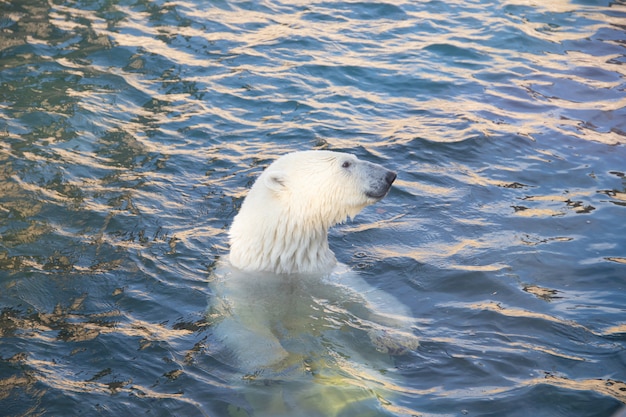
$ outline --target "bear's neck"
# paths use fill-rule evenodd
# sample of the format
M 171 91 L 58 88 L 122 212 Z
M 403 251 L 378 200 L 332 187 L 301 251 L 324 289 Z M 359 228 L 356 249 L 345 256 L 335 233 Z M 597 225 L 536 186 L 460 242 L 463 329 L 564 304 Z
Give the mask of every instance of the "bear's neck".
M 230 241 L 231 247 L 229 258 L 231 265 L 239 269 L 247 271 L 262 271 L 282 274 L 287 273 L 325 273 L 330 272 L 336 263 L 336 259 L 328 244 L 328 226 L 322 225 L 318 222 L 301 222 L 287 221 L 288 216 L 269 226 L 261 222 L 255 225 L 240 224 L 236 218 L 230 230 Z

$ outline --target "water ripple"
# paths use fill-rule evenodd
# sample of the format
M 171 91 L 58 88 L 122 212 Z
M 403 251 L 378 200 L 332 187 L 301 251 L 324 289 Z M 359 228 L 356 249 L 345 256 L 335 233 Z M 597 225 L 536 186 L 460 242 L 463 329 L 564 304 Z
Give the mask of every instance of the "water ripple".
M 293 150 L 324 148 L 349 151 L 399 172 L 393 192 L 377 206 L 331 232 L 331 243 L 339 258 L 412 309 L 421 347 L 394 359 L 394 372 L 377 379 L 392 396 L 383 408 L 392 415 L 610 415 L 624 402 L 624 242 L 626 113 L 624 1 L 459 1 L 315 2 L 245 1 L 104 2 L 36 1 L 3 3 L 0 27 L 0 334 L 6 342 L 0 346 L 0 407 L 9 415 L 47 415 L 158 413 L 182 415 L 246 415 L 252 382 L 240 380 L 236 371 L 220 361 L 205 312 L 212 267 L 227 252 L 226 230 L 254 178 L 277 155 Z M 368 378 L 366 367 L 354 358 L 341 358 L 353 385 Z

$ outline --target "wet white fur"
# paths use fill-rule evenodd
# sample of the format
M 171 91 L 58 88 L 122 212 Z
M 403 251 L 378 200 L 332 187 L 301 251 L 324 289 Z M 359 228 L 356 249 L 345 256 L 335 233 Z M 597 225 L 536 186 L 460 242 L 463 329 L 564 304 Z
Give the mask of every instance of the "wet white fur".
M 329 247 L 327 238 L 329 227 L 353 217 L 365 207 L 379 200 L 383 196 L 373 197 L 367 193 L 384 187 L 384 176 L 388 171 L 381 166 L 360 160 L 349 154 L 327 151 L 307 151 L 288 154 L 275 161 L 259 177 L 249 192 L 230 230 L 230 264 L 244 271 L 262 271 L 278 273 L 328 273 L 336 263 L 335 257 Z

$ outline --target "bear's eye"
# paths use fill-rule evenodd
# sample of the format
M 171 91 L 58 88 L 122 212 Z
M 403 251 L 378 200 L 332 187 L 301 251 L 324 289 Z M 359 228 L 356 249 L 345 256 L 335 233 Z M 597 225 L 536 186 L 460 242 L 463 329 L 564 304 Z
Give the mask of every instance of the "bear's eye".
M 347 161 L 345 161 L 344 163 L 343 161 L 342 167 L 344 168 L 348 168 L 352 165 L 351 162 Z

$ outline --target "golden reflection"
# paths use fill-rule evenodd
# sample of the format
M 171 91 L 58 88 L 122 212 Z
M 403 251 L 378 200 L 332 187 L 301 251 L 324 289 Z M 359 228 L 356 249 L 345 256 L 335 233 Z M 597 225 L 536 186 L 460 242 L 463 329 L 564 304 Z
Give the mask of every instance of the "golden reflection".
M 560 352 L 554 349 L 551 349 L 545 346 L 535 344 L 512 342 L 510 344 L 511 347 L 520 347 L 524 350 L 530 350 L 545 353 L 551 356 L 557 357 L 574 361 L 586 362 L 588 359 L 584 357 L 576 356 Z
M 406 226 L 410 225 L 412 223 L 409 221 L 397 221 L 407 215 L 404 213 L 388 218 L 384 218 L 378 221 L 360 224 L 356 223 L 342 225 L 341 230 L 347 233 L 355 233 L 370 230 L 386 229 L 391 228 Z
M 576 6 L 572 4 L 571 0 L 556 0 L 549 2 L 544 2 L 540 0 L 502 0 L 502 6 L 513 6 L 530 7 L 539 9 L 543 9 L 550 12 L 555 13 L 566 13 L 576 11 L 580 6 Z
M 568 193 L 566 196 L 562 195 L 545 195 L 527 196 L 522 199 L 524 201 L 537 201 L 560 202 L 566 202 L 572 198 L 583 196 L 589 196 L 590 192 L 574 192 L 572 193 Z
M 626 403 L 626 383 L 618 380 L 610 379 L 586 379 L 574 380 L 561 376 L 556 375 L 550 372 L 545 372 L 545 376 L 540 378 L 535 378 L 527 380 L 521 380 L 515 387 L 495 387 L 487 386 L 473 387 L 457 390 L 440 390 L 437 392 L 438 396 L 456 398 L 484 398 L 509 392 L 519 387 L 528 387 L 546 385 L 546 384 L 565 389 L 577 391 L 590 391 L 615 398 L 617 400 Z
M 544 377 L 530 380 L 523 382 L 523 385 L 530 386 L 546 384 L 577 391 L 591 391 L 612 397 L 626 404 L 626 383 L 618 380 L 610 379 L 583 379 L 575 380 L 560 376 L 547 371 Z
M 562 298 L 557 295 L 559 291 L 535 285 L 527 285 L 523 287 L 523 290 L 533 295 L 542 300 L 550 302 L 556 299 Z
M 465 246 L 467 242 L 458 244 L 454 249 L 444 245 L 435 245 L 431 244 L 426 248 L 411 248 L 394 246 L 388 245 L 384 247 L 380 247 L 372 248 L 378 258 L 383 259 L 407 257 L 421 263 L 435 265 L 449 269 L 467 271 L 489 272 L 498 271 L 509 268 L 509 265 L 502 263 L 498 263 L 479 265 L 457 264 L 449 259 L 450 254 L 455 252 L 464 250 L 471 246 Z M 441 253 L 436 250 L 439 248 L 447 252 Z
M 378 258 L 399 258 L 406 257 L 422 263 L 444 266 L 449 269 L 472 271 L 497 271 L 509 268 L 507 264 L 499 262 L 488 264 L 457 264 L 452 260 L 456 257 L 462 257 L 466 259 L 475 259 L 480 254 L 495 247 L 504 248 L 517 245 L 519 240 L 515 235 L 506 233 L 488 233 L 476 239 L 468 238 L 461 238 L 454 242 L 439 242 L 428 240 L 419 246 L 399 245 L 390 245 L 378 246 L 372 249 Z
M 626 258 L 624 257 L 607 257 L 606 260 L 622 264 L 626 264 Z
M 528 246 L 536 246 L 542 244 L 554 242 L 569 242 L 575 239 L 571 237 L 551 237 L 545 238 L 543 237 L 533 236 L 526 234 L 519 239 L 522 243 Z
M 490 35 L 480 28 L 458 25 L 455 31 L 408 36 L 400 42 L 387 41 L 381 53 L 386 56 L 421 50 L 431 45 L 446 45 L 473 52 L 465 60 L 490 63 L 485 72 L 512 73 L 512 82 L 520 88 L 512 94 L 508 84 L 482 83 L 482 87 L 491 98 L 486 100 L 464 99 L 447 100 L 430 97 L 426 101 L 418 99 L 419 94 L 402 96 L 386 95 L 350 86 L 332 86 L 323 78 L 309 75 L 309 79 L 329 86 L 312 96 L 296 98 L 312 108 L 331 109 L 336 116 L 351 121 L 359 128 L 391 139 L 380 145 L 422 137 L 435 141 L 459 141 L 478 134 L 489 135 L 493 133 L 532 136 L 550 129 L 596 141 L 613 144 L 626 142 L 626 137 L 617 131 L 599 132 L 582 125 L 580 120 L 569 120 L 559 109 L 594 109 L 604 112 L 613 112 L 626 106 L 626 100 L 569 100 L 553 95 L 543 95 L 532 88 L 536 85 L 553 85 L 555 80 L 541 81 L 534 77 L 520 77 L 511 68 L 511 57 L 499 49 L 488 46 Z M 125 15 L 124 28 L 133 28 L 133 34 L 107 26 L 107 22 L 94 12 L 56 5 L 51 15 L 53 25 L 68 32 L 82 25 L 97 33 L 91 40 L 94 44 L 103 44 L 98 38 L 111 39 L 111 44 L 145 48 L 148 52 L 167 57 L 179 65 L 206 67 L 216 64 L 214 58 L 258 57 L 261 63 L 266 56 L 263 46 L 272 47 L 287 39 L 311 39 L 325 43 L 324 53 L 312 49 L 300 58 L 309 64 L 324 67 L 377 68 L 397 73 L 408 73 L 415 70 L 413 60 L 372 59 L 371 55 L 354 52 L 347 46 L 355 40 L 348 35 L 354 21 L 325 21 L 311 26 L 305 18 L 311 9 L 287 12 L 278 7 L 271 13 L 232 6 L 228 8 L 213 7 L 201 10 L 191 5 L 179 4 L 176 12 L 189 19 L 220 23 L 224 29 L 208 31 L 193 25 L 168 26 L 153 24 L 151 14 L 120 6 L 116 9 Z M 493 23 L 513 25 L 528 37 L 558 44 L 591 36 L 608 24 L 618 25 L 619 18 L 605 14 L 598 14 L 593 7 L 574 8 L 570 2 L 560 0 L 555 3 L 533 2 L 533 8 L 548 13 L 576 13 L 601 23 L 573 29 L 522 18 L 489 16 Z M 574 81 L 593 89 L 617 88 L 620 81 L 601 81 L 578 76 L 572 67 L 604 68 L 607 61 L 620 56 L 596 56 L 569 49 L 565 54 L 516 52 L 516 58 L 542 68 L 555 69 L 550 76 Z M 394 119 L 397 115 L 386 118 L 386 122 L 365 117 L 324 99 L 338 92 L 357 100 L 412 109 L 433 108 L 432 114 Z M 235 73 L 220 72 L 197 80 L 210 83 L 212 90 L 221 94 L 233 94 L 232 88 L 223 86 L 220 81 L 245 71 L 281 75 L 302 63 L 293 57 L 297 50 L 287 49 L 283 58 L 272 60 L 272 65 L 241 65 L 231 68 Z M 381 16 L 375 29 L 380 32 L 413 27 L 416 22 L 435 19 L 447 20 L 448 16 L 433 11 L 414 11 L 405 11 L 406 18 L 399 21 Z M 428 81 L 451 86 L 468 79 L 468 68 L 441 65 L 441 70 L 426 74 Z M 213 108 L 202 102 L 197 102 L 194 114 L 219 113 L 221 117 L 241 125 L 259 126 L 232 109 Z M 162 96 L 130 73 L 119 73 L 137 89 L 153 96 L 190 104 L 189 94 L 167 94 Z M 203 39 L 207 46 L 207 59 L 175 46 L 169 40 L 180 36 Z M 280 115 L 266 116 L 260 121 L 274 123 L 284 129 L 288 123 Z M 145 68 L 140 55 L 129 61 L 129 68 Z M 450 114 L 465 125 L 450 129 Z M 344 138 L 336 146 L 355 146 L 360 144 Z M 528 3 L 511 0 L 503 5 L 528 7 Z M 509 102 L 511 106 L 502 106 L 502 101 Z M 360 43 L 367 43 L 369 39 L 361 38 Z M 328 39 L 329 33 L 333 34 L 332 43 Z M 377 43 L 369 47 L 382 48 Z M 197 81 L 192 75 L 188 80 Z
M 550 315 L 517 308 L 512 308 L 504 306 L 500 303 L 489 301 L 488 302 L 469 304 L 464 304 L 463 307 L 475 310 L 484 310 L 493 311 L 508 317 L 513 317 L 537 319 L 560 324 L 569 327 L 571 327 L 583 330 L 591 334 L 595 334 L 592 330 L 572 320 L 564 320 Z
M 411 191 L 413 195 L 424 196 L 428 196 L 430 195 L 439 197 L 454 196 L 458 195 L 460 193 L 459 189 L 438 186 L 424 182 L 414 181 L 408 181 L 400 179 L 397 179 L 394 185 L 407 189 Z M 427 168 L 422 170 L 422 172 L 428 172 Z
M 617 201 L 611 201 L 615 204 L 620 205 L 626 205 L 626 192 L 622 191 L 612 190 L 603 190 L 597 192 L 605 194 L 608 196 Z
M 550 209 L 543 209 L 529 208 L 522 206 L 513 206 L 516 215 L 523 217 L 549 217 L 564 216 L 566 213 L 562 211 Z
M 0 337 L 9 336 L 18 331 L 25 331 L 31 337 L 45 339 L 52 343 L 55 338 L 71 342 L 85 341 L 92 340 L 103 334 L 115 333 L 149 342 L 155 342 L 174 339 L 186 336 L 207 325 L 203 320 L 199 321 L 191 329 L 184 326 L 176 326 L 170 329 L 161 323 L 153 323 L 142 320 L 135 320 L 117 310 L 92 314 L 82 314 L 76 311 L 82 309 L 82 305 L 88 294 L 77 298 L 67 307 L 57 305 L 52 313 L 39 312 L 33 315 L 27 315 L 11 310 L 5 310 L 2 314 L 2 324 L 0 328 Z
M 482 272 L 491 272 L 500 271 L 509 268 L 509 265 L 502 263 L 493 263 L 495 264 L 483 265 L 468 265 L 462 264 L 464 265 L 451 264 L 447 265 L 450 269 L 457 270 L 465 271 Z
M 570 210 L 576 213 L 589 213 L 596 208 L 590 205 L 585 205 L 582 200 L 573 200 L 576 198 L 587 197 L 591 197 L 592 193 L 589 191 L 580 191 L 578 192 L 568 192 L 562 195 L 536 195 L 526 196 L 520 200 L 526 202 L 553 203 L 565 203 L 558 208 L 542 207 L 530 207 L 523 205 L 516 205 L 512 206 L 516 215 L 524 217 L 538 217 L 563 216 L 567 214 Z
M 167 399 L 174 399 L 195 404 L 195 402 L 186 397 L 182 392 L 173 393 L 159 392 L 153 390 L 145 386 L 138 385 L 132 379 L 120 380 L 115 380 L 108 382 L 101 382 L 92 379 L 88 380 L 84 380 L 74 379 L 74 371 L 69 369 L 59 362 L 53 361 L 40 360 L 32 358 L 27 358 L 24 362 L 24 364 L 31 367 L 36 370 L 36 379 L 50 389 L 54 389 L 63 392 L 85 393 L 98 394 L 110 394 L 125 393 L 148 398 Z
M 36 374 L 33 372 L 24 372 L 23 374 L 10 376 L 5 378 L 0 378 L 0 401 L 10 399 L 14 395 L 14 390 L 18 390 L 29 393 L 29 396 L 40 397 L 43 395 L 43 390 L 34 388 L 38 381 Z M 24 413 L 24 415 L 40 415 L 36 412 L 37 406 L 33 405 L 32 410 L 32 414 L 29 412 Z M 32 402 L 36 404 L 37 400 Z
M 603 333 L 604 336 L 611 336 L 623 334 L 626 334 L 626 323 L 620 323 L 620 324 L 607 328 Z
M 107 312 L 91 314 L 82 314 L 76 311 L 82 309 L 88 294 L 84 294 L 72 300 L 66 308 L 58 304 L 51 313 L 24 314 L 16 310 L 4 309 L 0 315 L 0 337 L 15 337 L 17 332 L 24 339 L 40 339 L 52 346 L 60 341 L 72 343 L 90 341 L 104 334 L 117 333 L 137 340 L 137 346 L 140 350 L 153 342 L 169 341 L 186 336 L 205 325 L 202 320 L 193 326 L 175 326 L 169 329 L 163 324 L 125 318 L 120 311 L 114 310 Z M 26 371 L 20 374 L 0 379 L 0 400 L 7 398 L 17 389 L 27 392 L 33 390 L 36 385 L 42 385 L 47 388 L 37 391 L 42 395 L 49 389 L 65 392 L 111 394 L 126 393 L 142 397 L 160 399 L 175 399 L 195 405 L 198 409 L 202 409 L 201 405 L 181 393 L 158 392 L 149 387 L 136 384 L 131 378 L 106 382 L 98 381 L 111 372 L 101 372 L 89 379 L 77 377 L 75 365 L 71 362 L 41 359 L 24 352 L 6 360 L 20 364 Z M 179 376 L 185 371 L 175 370 L 163 375 L 171 379 Z M 228 387 L 212 380 L 204 381 L 223 388 Z M 194 353 L 189 351 L 186 358 Z
M 0 149 L 0 212 L 17 214 L 20 218 L 27 218 L 35 216 L 41 211 L 43 204 L 35 198 L 36 194 L 31 194 L 23 186 L 24 182 L 20 180 L 13 168 L 13 165 L 8 155 Z M 24 241 L 30 241 L 32 235 L 44 233 L 32 222 L 30 232 L 22 232 Z M 36 187 L 35 191 L 39 190 Z
M 483 242 L 475 239 L 465 238 L 467 239 L 462 239 L 456 242 L 444 243 L 431 243 L 428 245 L 430 253 L 434 253 L 443 258 L 449 258 L 464 252 L 473 252 L 477 249 L 487 248 L 491 246 L 491 243 Z M 413 257 L 410 255 L 417 252 L 416 251 L 403 252 L 405 256 Z

